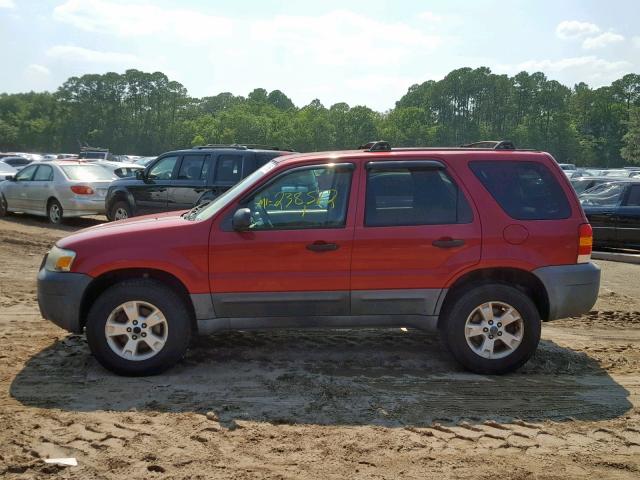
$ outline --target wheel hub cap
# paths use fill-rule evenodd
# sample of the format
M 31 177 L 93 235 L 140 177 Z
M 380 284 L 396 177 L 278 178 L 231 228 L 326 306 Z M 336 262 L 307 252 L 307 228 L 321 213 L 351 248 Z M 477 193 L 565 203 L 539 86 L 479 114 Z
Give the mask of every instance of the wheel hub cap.
M 487 302 L 475 308 L 466 320 L 465 329 L 465 335 L 468 346 L 479 356 L 489 359 L 497 359 L 506 357 L 515 351 L 522 341 L 524 333 L 524 322 L 519 312 L 512 306 L 503 302 Z
M 118 306 L 110 314 L 105 325 L 105 334 L 109 347 L 119 356 L 128 360 L 139 361 L 148 359 L 159 353 L 165 345 L 168 337 L 168 323 L 162 312 L 156 307 L 148 302 L 138 301 L 129 301 Z

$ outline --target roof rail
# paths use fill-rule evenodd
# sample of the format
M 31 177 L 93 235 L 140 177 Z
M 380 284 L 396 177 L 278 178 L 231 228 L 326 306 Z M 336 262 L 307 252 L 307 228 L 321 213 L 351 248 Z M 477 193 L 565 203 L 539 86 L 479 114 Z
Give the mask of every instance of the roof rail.
M 469 144 L 465 144 L 461 145 L 461 148 L 477 148 L 484 149 L 482 148 L 497 150 L 517 150 L 513 142 L 505 140 L 501 141 L 484 141 L 474 142 Z
M 370 152 L 374 152 L 391 151 L 391 146 L 389 142 L 383 141 L 372 141 L 358 147 L 358 149 L 362 149 Z
M 281 151 L 286 151 L 293 152 L 294 150 L 290 149 L 280 148 L 276 146 L 263 145 L 259 144 L 206 144 L 208 145 L 195 146 L 191 148 L 196 149 L 207 149 L 224 148 L 241 150 L 254 149 L 268 150 Z

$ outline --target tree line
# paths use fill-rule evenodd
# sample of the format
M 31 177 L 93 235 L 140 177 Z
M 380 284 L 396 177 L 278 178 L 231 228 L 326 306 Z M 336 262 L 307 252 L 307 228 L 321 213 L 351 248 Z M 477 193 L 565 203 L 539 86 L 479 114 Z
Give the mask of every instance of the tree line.
M 337 103 L 327 108 L 317 99 L 299 108 L 282 91 L 257 88 L 245 97 L 226 93 L 200 98 L 190 97 L 185 87 L 160 72 L 149 73 L 131 69 L 123 73 L 90 74 L 70 78 L 55 92 L 36 92 L 0 95 L 0 151 L 77 152 L 80 144 L 107 147 L 114 153 L 153 155 L 169 150 L 211 143 L 250 143 L 270 145 L 302 151 L 312 151 L 354 148 L 367 141 L 385 139 L 395 146 L 453 146 L 485 139 L 510 139 L 519 147 L 550 151 L 558 161 L 595 166 L 611 167 L 640 162 L 640 75 L 628 74 L 604 87 L 591 88 L 584 82 L 570 88 L 539 73 L 521 72 L 514 76 L 493 74 L 487 67 L 455 69 L 441 80 L 412 85 L 391 111 L 379 112 L 367 107 Z

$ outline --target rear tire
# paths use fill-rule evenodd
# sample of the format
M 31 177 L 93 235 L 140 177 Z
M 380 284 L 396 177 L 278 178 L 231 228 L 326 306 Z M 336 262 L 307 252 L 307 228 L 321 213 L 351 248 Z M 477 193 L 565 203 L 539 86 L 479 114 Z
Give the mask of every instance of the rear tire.
M 120 200 L 115 203 L 110 210 L 108 218 L 112 221 L 123 220 L 132 217 L 132 210 L 128 203 L 125 201 Z
M 2 195 L 0 195 L 0 217 L 5 217 L 9 214 L 8 207 L 5 197 Z
M 501 284 L 484 284 L 472 288 L 463 293 L 445 308 L 440 332 L 450 351 L 457 361 L 467 369 L 480 374 L 502 374 L 514 371 L 526 363 L 536 350 L 540 339 L 541 321 L 539 313 L 531 298 L 516 288 Z
M 95 301 L 88 315 L 86 327 L 86 336 L 91 351 L 101 365 L 119 375 L 134 376 L 155 375 L 171 367 L 181 360 L 186 353 L 191 336 L 191 320 L 189 310 L 181 297 L 165 285 L 153 280 L 146 279 L 125 281 L 109 288 Z
M 47 206 L 47 216 L 50 222 L 57 225 L 61 224 L 63 219 L 63 215 L 64 211 L 60 203 L 55 199 L 51 199 Z

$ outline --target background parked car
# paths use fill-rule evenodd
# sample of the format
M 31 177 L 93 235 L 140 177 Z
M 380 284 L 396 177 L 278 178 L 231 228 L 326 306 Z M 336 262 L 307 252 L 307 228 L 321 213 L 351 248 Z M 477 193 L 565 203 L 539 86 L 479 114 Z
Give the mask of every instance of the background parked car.
M 577 194 L 580 194 L 595 187 L 604 183 L 610 183 L 616 179 L 609 177 L 580 176 L 569 179 L 572 185 Z
M 19 170 L 23 168 L 34 161 L 23 157 L 15 156 L 8 156 L 0 159 L 0 161 L 13 167 Z
M 579 198 L 586 215 L 593 229 L 595 247 L 596 246 L 640 249 L 640 180 L 622 180 L 602 184 L 584 192 Z
M 125 163 L 105 161 L 99 161 L 94 163 L 105 168 L 112 173 L 115 177 L 120 178 L 135 177 L 137 171 L 141 171 L 144 170 L 144 166 L 133 163 Z
M 148 165 L 151 162 L 157 158 L 156 156 L 150 156 L 148 157 L 141 157 L 133 162 L 135 163 L 144 166 Z
M 0 182 L 4 181 L 9 177 L 13 177 L 18 171 L 18 170 L 11 166 L 5 163 L 1 162 L 0 163 Z
M 249 145 L 209 145 L 186 150 L 167 152 L 148 164 L 144 171 L 136 178 L 119 179 L 113 182 L 109 189 L 106 201 L 107 217 L 111 220 L 119 220 L 133 216 L 175 210 L 186 210 L 215 198 L 273 158 L 292 152 L 265 147 L 253 148 Z
M 28 166 L 19 172 L 10 180 L 0 183 L 0 217 L 10 212 L 20 212 L 46 216 L 55 224 L 62 223 L 62 218 L 101 214 L 105 211 L 104 200 L 109 185 L 114 178 L 113 174 L 103 167 L 90 163 L 62 161 L 40 162 Z

